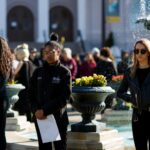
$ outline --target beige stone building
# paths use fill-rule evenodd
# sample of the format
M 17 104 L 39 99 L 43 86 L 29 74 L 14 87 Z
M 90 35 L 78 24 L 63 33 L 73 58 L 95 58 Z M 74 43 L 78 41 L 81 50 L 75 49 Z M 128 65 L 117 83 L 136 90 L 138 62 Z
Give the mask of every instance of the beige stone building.
M 122 49 L 126 49 L 128 50 L 132 48 L 132 45 L 136 38 L 135 31 L 135 29 L 131 27 L 130 22 L 133 22 L 130 18 L 132 14 L 132 6 L 139 7 L 134 4 L 139 2 L 141 0 L 0 0 L 0 8 L 1 12 L 0 23 L 0 35 L 5 37 L 11 42 L 21 41 L 40 42 L 48 41 L 49 33 L 53 31 L 58 32 L 59 35 L 65 37 L 66 41 L 71 42 L 78 40 L 78 31 L 80 31 L 83 39 L 89 47 L 98 46 L 102 46 L 103 38 L 107 38 L 110 32 L 113 32 L 115 44 Z M 117 8 L 118 9 L 117 20 L 111 20 L 107 21 L 109 15 L 107 14 L 106 9 L 107 5 L 112 4 L 111 6 L 117 2 L 118 3 Z M 103 12 L 103 1 L 105 5 L 105 15 Z M 111 7 L 107 7 L 112 11 Z

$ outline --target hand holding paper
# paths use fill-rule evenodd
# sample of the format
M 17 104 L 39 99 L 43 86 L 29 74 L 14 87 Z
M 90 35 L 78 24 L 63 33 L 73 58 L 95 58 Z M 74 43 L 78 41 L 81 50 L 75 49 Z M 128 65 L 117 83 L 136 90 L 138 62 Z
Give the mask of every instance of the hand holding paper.
M 56 121 L 53 115 L 48 115 L 46 119 L 41 120 L 37 119 L 37 123 L 39 128 L 43 144 L 44 143 L 53 142 L 53 141 L 57 141 L 61 140 L 60 134 L 57 126 Z
M 35 113 L 36 118 L 40 120 L 42 119 L 46 119 L 46 116 L 44 116 L 44 112 L 41 108 L 39 111 L 38 109 Z

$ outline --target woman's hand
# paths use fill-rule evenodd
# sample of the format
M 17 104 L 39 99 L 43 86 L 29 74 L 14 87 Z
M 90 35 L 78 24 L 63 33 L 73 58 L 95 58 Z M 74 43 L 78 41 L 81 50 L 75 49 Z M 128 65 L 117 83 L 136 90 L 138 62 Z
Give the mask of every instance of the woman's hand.
M 38 109 L 35 113 L 36 118 L 40 120 L 47 118 L 46 117 L 44 114 L 44 112 L 41 108 L 39 111 Z

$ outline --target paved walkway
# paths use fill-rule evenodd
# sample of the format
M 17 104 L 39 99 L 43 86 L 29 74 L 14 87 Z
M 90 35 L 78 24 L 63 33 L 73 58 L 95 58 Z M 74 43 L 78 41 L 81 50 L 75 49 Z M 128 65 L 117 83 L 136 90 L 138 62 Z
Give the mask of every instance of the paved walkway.
M 8 146 L 8 150 L 37 150 L 37 146 L 38 146 L 36 138 L 34 125 L 33 123 L 29 125 L 26 129 L 27 130 L 19 131 L 20 132 L 12 131 L 7 131 L 6 133 Z M 70 105 L 68 105 L 68 108 L 69 120 L 71 124 L 73 123 L 80 122 L 81 120 L 81 118 L 80 113 L 77 112 L 72 110 Z M 131 146 L 126 146 L 125 150 L 135 150 L 133 146 L 134 145 L 129 145 Z M 96 114 L 96 118 L 97 120 L 101 120 L 101 116 L 100 114 Z

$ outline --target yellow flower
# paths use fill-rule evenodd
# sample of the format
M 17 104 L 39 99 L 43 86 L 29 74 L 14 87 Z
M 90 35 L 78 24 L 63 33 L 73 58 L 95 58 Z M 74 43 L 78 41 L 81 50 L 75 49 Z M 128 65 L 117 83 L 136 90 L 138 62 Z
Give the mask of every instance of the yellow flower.
M 82 78 L 77 78 L 75 81 L 75 86 L 101 86 L 99 87 L 104 86 L 108 85 L 107 84 L 107 81 L 105 76 L 101 75 L 93 74 L 93 76 L 87 76 L 89 77 L 85 76 L 81 77 Z
M 8 84 L 16 84 L 18 82 L 14 80 L 11 80 L 6 83 Z
M 79 85 L 81 80 L 82 79 L 78 78 L 75 80 L 75 85 Z

